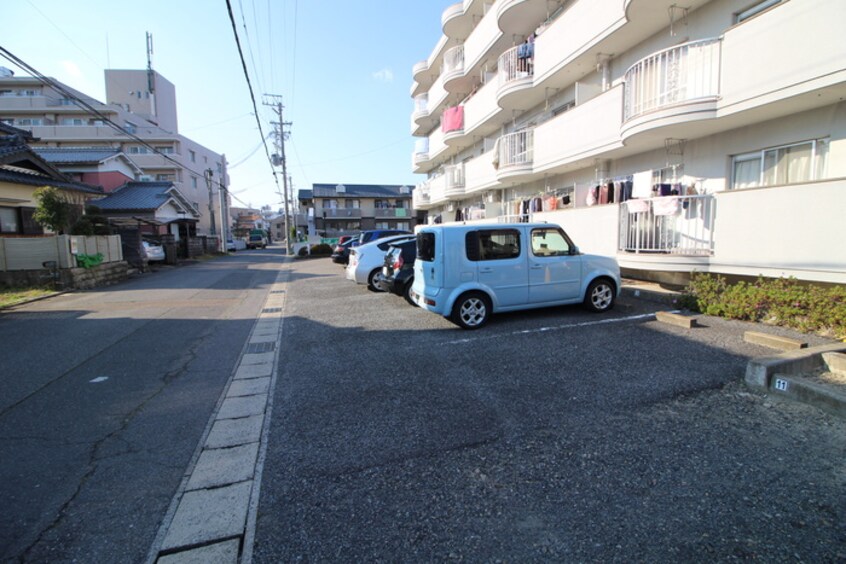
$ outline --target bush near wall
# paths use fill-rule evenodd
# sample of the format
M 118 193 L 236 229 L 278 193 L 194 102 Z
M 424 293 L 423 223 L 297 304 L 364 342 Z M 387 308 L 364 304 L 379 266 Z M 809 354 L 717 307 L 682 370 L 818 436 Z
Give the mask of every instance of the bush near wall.
M 306 246 L 301 247 L 298 252 L 298 256 L 303 257 L 310 255 L 313 256 L 331 256 L 332 252 L 332 248 L 330 245 L 321 243 L 321 244 L 310 245 L 310 253 Z
M 706 314 L 733 319 L 753 321 L 788 327 L 801 331 L 846 340 L 846 286 L 823 287 L 804 284 L 792 278 L 770 279 L 759 278 L 754 282 L 738 282 L 731 285 L 722 275 L 694 274 L 682 298 L 681 306 Z

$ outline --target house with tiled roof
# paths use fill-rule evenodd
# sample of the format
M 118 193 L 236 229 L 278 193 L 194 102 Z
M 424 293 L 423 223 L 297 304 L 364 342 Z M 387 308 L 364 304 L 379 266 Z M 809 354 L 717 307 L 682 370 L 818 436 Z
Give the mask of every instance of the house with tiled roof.
M 90 203 L 98 209 L 100 214 L 108 218 L 111 224 L 136 225 L 144 232 L 159 235 L 170 234 L 177 240 L 195 236 L 197 223 L 200 216 L 199 210 L 180 192 L 173 182 L 137 182 L 133 181 L 124 184 L 105 197 Z
M 141 168 L 119 148 L 101 147 L 34 147 L 37 154 L 68 176 L 77 181 L 93 185 L 100 186 L 108 193 L 128 182 L 139 179 L 143 172 Z
M 68 201 L 82 209 L 89 200 L 101 197 L 104 193 L 101 188 L 73 180 L 36 153 L 28 144 L 34 139 L 30 133 L 5 124 L 0 124 L 0 236 L 21 235 L 38 235 L 44 233 L 43 227 L 32 219 L 37 205 L 34 193 L 38 188 L 49 186 L 59 189 Z

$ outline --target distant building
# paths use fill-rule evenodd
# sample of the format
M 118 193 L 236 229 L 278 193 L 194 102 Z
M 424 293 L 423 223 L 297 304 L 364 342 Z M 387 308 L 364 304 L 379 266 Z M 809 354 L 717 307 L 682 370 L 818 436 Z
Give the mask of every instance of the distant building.
M 314 228 L 319 236 L 331 238 L 364 230 L 377 229 L 399 229 L 412 230 L 418 221 L 412 206 L 413 187 L 399 185 L 324 184 L 313 184 L 311 190 L 300 190 L 298 199 L 302 217 L 297 217 L 296 222 L 298 229 L 302 229 L 305 218 L 313 218 Z
M 72 98 L 32 77 L 0 76 L 0 122 L 30 131 L 39 139 L 32 144 L 37 148 L 110 149 L 119 151 L 128 156 L 139 170 L 130 180 L 172 182 L 199 214 L 198 234 L 209 234 L 211 227 L 209 208 L 210 191 L 206 179 L 206 171 L 210 171 L 212 187 L 212 205 L 216 218 L 215 225 L 218 232 L 221 224 L 221 184 L 228 187 L 229 180 L 225 156 L 210 150 L 178 132 L 175 86 L 157 73 L 144 70 L 127 70 L 107 69 L 105 73 L 107 103 L 103 103 L 67 86 L 61 85 L 74 96 L 84 100 L 121 129 L 117 132 L 101 118 L 76 105 Z M 158 153 L 129 137 L 130 132 L 152 146 Z
M 142 170 L 118 148 L 53 148 L 41 147 L 34 149 L 38 155 L 74 180 L 88 184 L 102 187 L 105 192 L 111 192 L 116 188 L 134 180 L 143 174 Z

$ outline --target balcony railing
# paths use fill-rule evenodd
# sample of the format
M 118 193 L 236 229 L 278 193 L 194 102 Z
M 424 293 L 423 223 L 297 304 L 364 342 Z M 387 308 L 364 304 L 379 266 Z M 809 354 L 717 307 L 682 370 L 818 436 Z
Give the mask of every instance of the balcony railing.
M 445 194 L 448 197 L 462 196 L 464 193 L 465 184 L 464 169 L 463 163 L 458 165 L 452 165 L 445 167 L 443 178 Z
M 683 256 L 712 256 L 714 251 L 714 235 L 713 231 L 716 207 L 714 196 L 706 195 L 698 196 L 670 196 L 646 199 L 628 200 L 620 205 L 619 251 L 637 253 L 659 253 Z
M 534 63 L 534 43 L 524 43 L 508 50 L 499 56 L 498 65 L 498 86 L 501 88 L 513 81 L 533 77 Z
M 534 129 L 527 129 L 501 136 L 497 142 L 497 153 L 495 157 L 495 165 L 500 172 L 510 167 L 531 165 L 533 161 L 533 156 L 534 150 L 533 145 Z
M 626 72 L 625 79 L 626 86 L 624 114 L 627 120 L 649 111 L 684 102 L 719 96 L 720 52 L 721 39 L 713 38 L 688 43 L 655 53 L 637 62 Z
M 459 74 L 463 73 L 464 67 L 464 45 L 459 45 L 449 49 L 444 53 L 442 75 L 446 77 L 455 73 Z
M 315 214 L 319 217 L 332 218 L 351 219 L 362 218 L 362 208 L 321 208 L 317 207 L 315 210 Z

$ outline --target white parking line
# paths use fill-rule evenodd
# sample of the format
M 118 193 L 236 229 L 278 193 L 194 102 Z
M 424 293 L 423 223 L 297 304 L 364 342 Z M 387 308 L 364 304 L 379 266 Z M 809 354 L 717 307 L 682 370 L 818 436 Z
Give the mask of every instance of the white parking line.
M 477 336 L 449 341 L 445 342 L 446 345 L 457 345 L 477 342 L 485 340 L 498 339 L 504 336 L 526 335 L 530 334 L 599 325 L 618 323 L 653 318 L 655 318 L 655 313 L 648 313 L 629 316 L 618 318 L 608 318 L 595 321 L 543 327 L 512 332 L 504 334 L 500 333 L 490 335 L 484 334 Z M 673 310 L 667 313 L 679 313 L 681 310 Z

